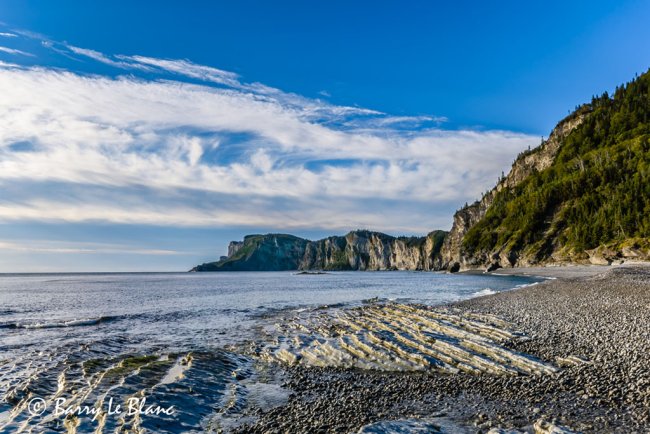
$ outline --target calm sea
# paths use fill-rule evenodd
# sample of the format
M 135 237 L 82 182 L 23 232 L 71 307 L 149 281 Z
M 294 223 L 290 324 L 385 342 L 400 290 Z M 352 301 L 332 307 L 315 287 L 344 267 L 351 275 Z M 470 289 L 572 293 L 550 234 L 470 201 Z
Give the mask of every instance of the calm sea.
M 253 400 L 259 406 L 280 404 L 287 395 L 271 377 L 259 372 L 250 359 L 233 351 L 233 347 L 255 339 L 258 329 L 280 312 L 329 306 L 354 306 L 371 299 L 424 303 L 434 305 L 510 289 L 540 281 L 529 277 L 411 272 L 339 272 L 322 275 L 300 275 L 289 272 L 251 273 L 42 274 L 0 275 L 0 433 L 12 433 L 21 430 L 36 432 L 114 432 L 123 430 L 171 433 L 227 429 Z

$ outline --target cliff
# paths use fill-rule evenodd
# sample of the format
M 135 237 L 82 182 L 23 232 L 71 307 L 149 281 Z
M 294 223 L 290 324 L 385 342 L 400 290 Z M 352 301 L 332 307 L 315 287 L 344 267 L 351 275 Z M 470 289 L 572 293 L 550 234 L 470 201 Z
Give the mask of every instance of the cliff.
M 442 231 L 434 231 L 423 237 L 393 237 L 382 233 L 361 230 L 349 232 L 345 237 L 336 236 L 309 243 L 298 268 L 302 269 L 345 270 L 431 270 L 435 269 L 439 254 L 446 232 Z
M 316 241 L 278 234 L 248 236 L 241 242 L 231 242 L 225 259 L 196 267 L 193 271 L 278 270 L 300 269 L 337 270 L 458 270 L 573 263 L 607 264 L 629 260 L 650 260 L 650 73 L 646 73 L 623 86 L 617 87 L 613 96 L 604 94 L 579 107 L 555 127 L 548 138 L 537 148 L 523 152 L 515 160 L 508 174 L 480 199 L 455 212 L 451 232 L 435 231 L 424 237 L 395 237 L 371 231 L 357 231 Z
M 650 260 L 650 74 L 646 73 L 624 86 L 617 87 L 613 97 L 606 93 L 585 104 L 559 123 L 548 138 L 538 148 L 522 153 L 513 164 L 511 171 L 477 202 L 461 209 L 455 214 L 452 228 L 441 251 L 441 267 L 453 270 L 575 263 L 607 264 L 629 260 Z
M 229 255 L 220 261 L 199 265 L 190 271 L 268 271 L 291 270 L 431 270 L 439 268 L 440 260 L 439 253 L 446 235 L 445 231 L 434 231 L 423 237 L 395 237 L 377 232 L 360 230 L 351 232 L 344 236 L 333 236 L 320 240 L 312 241 L 289 235 L 278 234 L 256 235 L 246 236 L 242 242 L 231 242 L 228 249 Z
M 540 172 L 551 166 L 564 138 L 574 129 L 582 123 L 585 115 L 585 109 L 580 112 L 575 112 L 560 122 L 554 129 L 547 140 L 543 141 L 539 147 L 522 153 L 515 160 L 509 173 L 497 183 L 497 185 L 479 200 L 462 208 L 454 214 L 452 228 L 444 242 L 441 252 L 441 268 L 454 271 L 493 266 L 513 265 L 516 260 L 508 250 L 482 252 L 468 251 L 463 247 L 463 241 L 468 231 L 483 219 L 498 193 L 504 190 L 513 189 L 535 172 Z
M 268 234 L 264 235 L 247 235 L 242 242 L 231 242 L 228 249 L 228 256 L 216 262 L 207 263 L 194 267 L 191 271 L 276 271 L 297 269 L 298 265 L 304 254 L 307 245 L 309 241 L 295 236 L 283 234 Z

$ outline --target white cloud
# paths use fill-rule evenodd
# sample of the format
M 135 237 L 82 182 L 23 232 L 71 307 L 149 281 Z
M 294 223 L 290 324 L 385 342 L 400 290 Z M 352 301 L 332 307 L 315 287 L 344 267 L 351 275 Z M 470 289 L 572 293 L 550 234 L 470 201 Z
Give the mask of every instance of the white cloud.
M 300 111 L 302 117 L 314 120 L 332 116 L 340 118 L 353 115 L 365 116 L 372 115 L 382 115 L 383 113 L 365 108 L 332 105 L 319 100 L 314 100 L 292 93 L 288 93 L 261 83 L 242 83 L 238 74 L 212 67 L 196 64 L 188 60 L 166 59 L 160 59 L 137 55 L 133 56 L 118 55 L 114 57 L 121 60 L 118 64 L 120 68 L 130 68 L 134 69 L 155 67 L 161 70 L 210 83 L 216 83 L 249 94 L 253 94 L 259 100 L 281 103 L 284 107 L 290 107 Z M 109 64 L 115 62 L 101 53 L 93 52 L 96 60 Z
M 370 228 L 398 234 L 405 233 L 426 233 L 434 228 L 449 227 L 449 217 L 425 212 L 412 206 L 388 207 L 370 212 L 363 204 L 344 199 L 320 200 L 312 198 L 285 207 L 253 198 L 239 197 L 240 205 L 234 207 L 232 199 L 224 204 L 215 199 L 209 206 L 185 204 L 181 197 L 173 208 L 141 198 L 139 206 L 127 198 L 124 203 L 97 200 L 93 203 L 86 201 L 40 199 L 7 205 L 0 204 L 0 220 L 11 221 L 32 221 L 82 223 L 108 222 L 112 223 L 182 227 L 230 227 L 273 228 L 284 231 L 322 229 L 334 232 L 345 232 L 354 228 Z
M 19 252 L 36 253 L 93 254 L 126 254 L 164 256 L 173 255 L 183 255 L 188 253 L 172 250 L 160 249 L 139 249 L 124 245 L 105 244 L 97 243 L 62 242 L 47 240 L 21 240 L 20 243 L 4 240 L 0 240 L 0 250 L 6 250 Z
M 443 121 L 431 116 L 392 117 L 363 108 L 337 106 L 257 84 L 242 84 L 236 74 L 187 62 L 123 56 L 109 57 L 91 50 L 68 47 L 75 53 L 121 69 L 158 68 L 225 87 L 129 77 L 113 78 L 83 75 L 45 68 L 10 68 L 0 63 L 0 115 L 4 126 L 0 131 L 0 189 L 4 183 L 5 197 L 0 196 L 0 220 L 59 220 L 73 222 L 96 221 L 158 225 L 349 229 L 361 226 L 379 230 L 424 231 L 451 224 L 451 205 L 473 200 L 492 184 L 519 151 L 538 141 L 536 137 L 511 132 L 407 128 L 403 126 Z M 51 185 L 68 185 L 70 192 L 108 188 L 115 192 L 109 201 L 100 194 L 86 194 L 81 198 L 50 198 Z M 7 192 L 22 185 L 26 186 L 12 198 Z M 16 150 L 15 143 L 30 143 L 29 149 Z
M 159 59 L 142 56 L 118 56 L 119 58 L 146 65 L 155 67 L 175 73 L 202 80 L 232 86 L 239 86 L 238 75 L 234 73 L 211 67 L 195 64 L 187 60 L 179 60 Z
M 438 116 L 388 116 L 376 119 L 374 123 L 378 126 L 389 126 L 397 124 L 415 125 L 419 124 L 430 123 L 434 123 L 438 124 L 449 121 L 446 117 Z
M 6 47 L 2 46 L 0 46 L 0 52 L 3 52 L 9 54 L 26 56 L 33 57 L 33 54 L 20 50 Z
M 132 63 L 114 60 L 102 53 L 94 50 L 77 47 L 70 45 L 66 45 L 65 47 L 75 54 L 81 55 L 105 64 L 122 69 L 139 69 L 145 71 L 151 70 L 145 66 Z M 44 41 L 43 44 L 49 48 L 61 51 L 53 45 L 50 41 Z
M 17 35 L 12 33 L 4 32 L 0 32 L 0 37 L 5 37 L 12 38 L 17 37 Z
M 20 65 L 12 63 L 8 63 L 6 62 L 0 61 L 0 67 L 5 68 L 13 68 L 20 67 Z

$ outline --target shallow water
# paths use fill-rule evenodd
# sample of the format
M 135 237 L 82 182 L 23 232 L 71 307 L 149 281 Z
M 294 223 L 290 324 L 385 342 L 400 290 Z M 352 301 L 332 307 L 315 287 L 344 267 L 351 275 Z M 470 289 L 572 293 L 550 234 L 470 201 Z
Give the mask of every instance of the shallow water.
M 237 418 L 249 401 L 258 406 L 281 404 L 284 396 L 271 379 L 261 379 L 249 358 L 224 350 L 225 346 L 241 344 L 255 338 L 257 327 L 280 312 L 304 309 L 325 305 L 356 306 L 372 298 L 434 305 L 505 290 L 538 281 L 528 277 L 408 272 L 341 272 L 322 275 L 298 275 L 287 272 L 268 273 L 84 274 L 0 275 L 0 432 L 15 432 L 21 429 L 41 431 L 113 432 L 117 429 L 169 433 L 216 429 Z M 35 399 L 43 399 L 46 407 L 42 415 L 28 406 Z M 143 414 L 151 404 L 156 410 L 173 408 L 170 414 Z M 58 401 L 60 410 L 69 409 L 71 414 L 66 417 L 54 413 Z M 127 414 L 127 403 L 133 403 L 132 414 Z M 96 414 L 78 414 L 95 408 Z M 115 412 L 118 403 L 123 407 L 121 412 Z

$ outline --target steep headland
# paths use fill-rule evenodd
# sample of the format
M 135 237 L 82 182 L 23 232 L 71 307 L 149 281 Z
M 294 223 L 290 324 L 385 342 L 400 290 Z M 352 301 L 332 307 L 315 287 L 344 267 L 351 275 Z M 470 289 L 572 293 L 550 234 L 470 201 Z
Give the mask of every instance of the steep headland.
M 309 241 L 292 235 L 282 234 L 268 234 L 264 235 L 247 235 L 242 242 L 234 241 L 228 245 L 228 256 L 216 262 L 207 263 L 194 267 L 191 271 L 271 271 L 296 270 L 304 253 Z
M 371 231 L 357 231 L 316 241 L 275 234 L 247 236 L 244 241 L 231 243 L 227 258 L 196 267 L 191 271 L 236 271 L 304 269 L 349 270 L 459 270 L 575 263 L 607 264 L 631 260 L 650 261 L 650 73 L 646 73 L 618 88 L 611 97 L 607 92 L 580 107 L 560 122 L 539 147 L 522 152 L 515 160 L 509 173 L 480 199 L 456 211 L 451 232 L 435 231 L 424 237 L 395 237 Z
M 423 237 L 395 237 L 381 233 L 362 230 L 349 232 L 346 236 L 333 236 L 320 240 L 312 241 L 290 235 L 280 234 L 252 235 L 246 236 L 242 242 L 231 242 L 228 249 L 228 256 L 219 261 L 200 265 L 190 271 L 268 271 L 291 270 L 431 270 L 439 268 L 439 253 L 446 235 L 445 231 L 434 231 Z
M 649 260 L 650 253 L 650 72 L 623 86 L 617 87 L 613 97 L 605 93 L 580 107 L 557 125 L 548 139 L 537 148 L 520 154 L 508 175 L 478 201 L 459 210 L 454 217 L 454 224 L 442 250 L 444 268 L 510 267 L 554 263 L 581 263 L 604 264 L 626 260 Z

